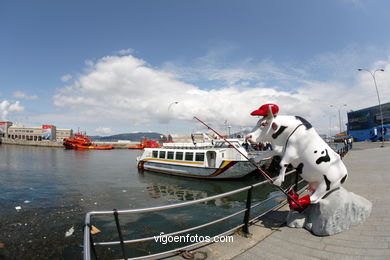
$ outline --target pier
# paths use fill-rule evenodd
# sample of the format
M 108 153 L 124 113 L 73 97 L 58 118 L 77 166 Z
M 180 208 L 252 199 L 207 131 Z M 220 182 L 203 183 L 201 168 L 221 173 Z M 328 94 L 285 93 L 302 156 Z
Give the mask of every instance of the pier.
M 234 244 L 218 243 L 197 250 L 207 253 L 209 259 L 231 259 L 238 260 L 261 259 L 390 259 L 390 204 L 388 200 L 390 189 L 390 143 L 385 144 L 385 148 L 380 148 L 378 143 L 354 143 L 354 148 L 347 154 L 344 160 L 349 172 L 349 178 L 344 187 L 350 191 L 365 197 L 373 203 L 372 214 L 366 222 L 349 230 L 333 236 L 321 237 L 316 236 L 304 229 L 289 228 L 283 224 L 288 211 L 288 205 L 277 211 L 271 212 L 262 218 L 255 224 L 250 227 L 251 236 L 247 238 L 237 234 L 234 238 Z

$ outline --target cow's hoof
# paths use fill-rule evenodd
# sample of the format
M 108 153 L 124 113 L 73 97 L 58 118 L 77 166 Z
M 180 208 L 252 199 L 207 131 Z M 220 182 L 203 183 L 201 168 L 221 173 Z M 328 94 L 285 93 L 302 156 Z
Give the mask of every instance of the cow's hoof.
M 282 183 L 282 180 L 278 178 L 279 179 L 277 179 L 272 183 L 275 185 L 280 187 Z

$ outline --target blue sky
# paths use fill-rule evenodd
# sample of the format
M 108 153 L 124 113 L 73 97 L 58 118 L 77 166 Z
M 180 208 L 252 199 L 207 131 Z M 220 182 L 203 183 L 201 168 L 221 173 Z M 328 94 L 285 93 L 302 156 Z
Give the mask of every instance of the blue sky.
M 389 70 L 377 77 L 383 101 L 390 101 L 389 80 L 390 66 L 390 1 L 341 0 L 337 1 L 0 1 L 0 115 L 10 120 L 25 124 L 53 123 L 60 127 L 84 128 L 91 134 L 99 133 L 103 134 L 135 131 L 190 132 L 197 128 L 190 120 L 195 113 L 221 127 L 225 119 L 236 129 L 252 126 L 255 120 L 249 116 L 249 112 L 264 103 L 275 102 L 287 113 L 305 115 L 322 132 L 328 132 L 330 118 L 336 114 L 328 105 L 348 103 L 348 109 L 357 109 L 377 102 L 369 76 L 356 72 L 356 67 L 375 69 L 379 66 Z M 167 108 L 174 101 L 180 101 L 169 112 Z

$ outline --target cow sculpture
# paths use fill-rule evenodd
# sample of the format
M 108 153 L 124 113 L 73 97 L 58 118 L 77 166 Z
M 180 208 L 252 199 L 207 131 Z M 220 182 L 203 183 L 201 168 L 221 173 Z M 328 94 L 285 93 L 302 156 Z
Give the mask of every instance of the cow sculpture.
M 290 195 L 304 208 L 310 204 L 318 203 L 325 195 L 339 187 L 344 183 L 347 177 L 347 170 L 339 155 L 321 138 L 311 124 L 303 118 L 298 116 L 289 116 L 277 115 L 279 109 L 277 105 L 273 104 L 266 104 L 251 113 L 253 116 L 263 116 L 258 122 L 252 133 L 247 135 L 248 141 L 252 143 L 267 142 L 271 143 L 273 150 L 259 156 L 252 160 L 258 161 L 275 156 L 281 156 L 280 167 L 280 172 L 274 184 L 280 186 L 284 180 L 287 167 L 291 164 L 304 180 L 308 182 L 310 187 L 314 192 L 310 195 L 300 198 L 291 191 Z M 291 209 L 301 211 L 299 206 L 289 200 Z

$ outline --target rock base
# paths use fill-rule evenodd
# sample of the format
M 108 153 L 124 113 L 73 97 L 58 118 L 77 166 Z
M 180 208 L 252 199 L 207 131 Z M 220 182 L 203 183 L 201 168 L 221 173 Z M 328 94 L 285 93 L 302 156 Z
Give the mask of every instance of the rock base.
M 301 228 L 303 227 L 310 231 L 314 234 L 320 236 L 327 236 L 336 234 L 349 229 L 354 226 L 358 225 L 365 221 L 370 215 L 372 207 L 372 203 L 366 199 L 347 190 L 341 187 L 341 188 L 331 192 L 317 204 L 311 204 L 301 213 L 294 211 L 290 211 L 286 220 L 288 227 Z

